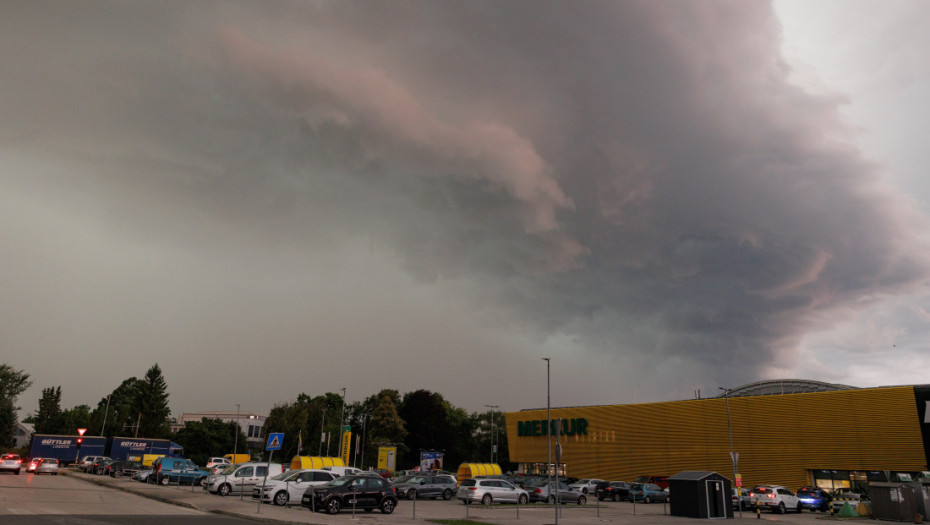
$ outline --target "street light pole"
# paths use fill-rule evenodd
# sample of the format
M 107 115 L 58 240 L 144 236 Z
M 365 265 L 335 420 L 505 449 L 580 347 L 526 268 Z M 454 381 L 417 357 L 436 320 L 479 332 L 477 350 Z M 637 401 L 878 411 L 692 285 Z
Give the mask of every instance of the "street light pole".
M 546 431 L 547 439 L 547 467 L 548 493 L 551 497 L 553 488 L 552 481 L 551 439 L 551 432 L 552 428 L 551 421 L 551 406 L 550 383 L 550 365 L 551 358 L 541 358 L 547 362 L 547 427 Z M 558 507 L 556 504 L 555 509 L 555 523 L 558 525 Z
M 341 388 L 342 394 L 342 411 L 341 409 L 342 417 L 339 432 L 340 445 L 339 450 L 339 456 L 343 458 L 343 439 L 345 416 L 345 405 L 346 387 Z
M 497 405 L 483 405 L 490 409 L 490 432 L 491 454 L 491 458 L 490 462 L 495 464 L 494 457 L 495 452 L 494 439 L 494 428 L 495 430 L 494 421 L 494 410 L 500 407 Z
M 239 422 L 240 404 L 237 404 L 236 428 L 235 431 L 233 464 L 238 463 L 238 436 L 241 430 L 240 424 Z
M 105 426 L 108 414 L 108 409 L 110 402 L 111 395 L 108 395 L 107 398 L 106 408 L 105 411 L 105 415 L 101 429 L 100 436 L 105 436 Z
M 737 461 L 733 446 L 733 441 L 728 395 L 729 389 L 722 387 L 717 387 L 724 391 L 727 414 L 728 429 L 731 463 L 733 475 L 733 482 L 736 483 L 737 467 Z M 739 502 L 739 513 L 741 519 L 742 517 L 742 511 L 741 496 L 739 487 L 736 487 L 738 501 Z

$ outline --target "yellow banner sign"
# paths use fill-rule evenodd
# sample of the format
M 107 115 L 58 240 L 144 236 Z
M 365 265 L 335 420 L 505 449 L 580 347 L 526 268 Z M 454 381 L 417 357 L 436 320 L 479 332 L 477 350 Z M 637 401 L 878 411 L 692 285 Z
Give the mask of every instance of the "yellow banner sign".
M 346 465 L 349 465 L 350 450 L 351 440 L 352 431 L 344 431 L 342 438 L 342 458 Z

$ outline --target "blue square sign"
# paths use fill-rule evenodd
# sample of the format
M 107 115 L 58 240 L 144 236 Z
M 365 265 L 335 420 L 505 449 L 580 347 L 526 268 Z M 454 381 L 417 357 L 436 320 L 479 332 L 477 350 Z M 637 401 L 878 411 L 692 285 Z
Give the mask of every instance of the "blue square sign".
M 266 450 L 272 451 L 275 450 L 280 450 L 282 447 L 284 437 L 284 433 L 270 433 L 268 436 L 268 440 L 266 446 Z

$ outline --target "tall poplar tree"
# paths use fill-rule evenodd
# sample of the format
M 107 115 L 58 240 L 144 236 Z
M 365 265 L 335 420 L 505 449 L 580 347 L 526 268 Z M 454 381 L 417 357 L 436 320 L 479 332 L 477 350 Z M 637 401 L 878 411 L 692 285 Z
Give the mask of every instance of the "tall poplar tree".
M 135 401 L 132 405 L 139 423 L 138 436 L 149 438 L 166 438 L 170 436 L 170 416 L 171 412 L 168 403 L 168 396 L 167 385 L 157 362 L 148 370 L 143 378 L 136 383 Z

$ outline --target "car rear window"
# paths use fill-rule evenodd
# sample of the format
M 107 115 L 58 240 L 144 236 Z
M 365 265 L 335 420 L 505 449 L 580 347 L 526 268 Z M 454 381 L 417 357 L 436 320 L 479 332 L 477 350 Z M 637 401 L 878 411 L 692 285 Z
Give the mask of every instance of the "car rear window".
M 461 486 L 468 487 L 475 486 L 476 484 L 476 480 L 472 479 L 466 479 L 461 481 L 459 485 Z

